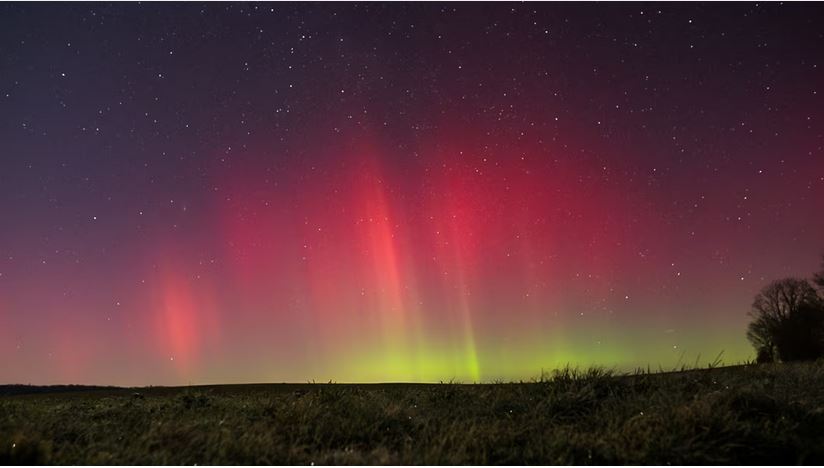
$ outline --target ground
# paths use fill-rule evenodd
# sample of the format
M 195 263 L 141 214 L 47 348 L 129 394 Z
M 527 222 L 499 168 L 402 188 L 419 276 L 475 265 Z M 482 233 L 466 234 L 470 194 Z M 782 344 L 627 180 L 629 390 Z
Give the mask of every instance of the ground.
M 535 382 L 466 385 L 458 384 L 288 384 L 126 389 L 117 388 L 81 389 L 0 386 L 0 464 L 528 464 L 824 464 L 824 361 L 819 363 L 752 365 L 657 374 L 616 375 L 597 369 L 580 372 L 565 370 Z

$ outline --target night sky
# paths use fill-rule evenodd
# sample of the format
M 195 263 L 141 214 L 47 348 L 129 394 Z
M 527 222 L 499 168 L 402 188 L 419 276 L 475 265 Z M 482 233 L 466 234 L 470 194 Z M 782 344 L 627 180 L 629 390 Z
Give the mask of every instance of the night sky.
M 669 368 L 679 363 L 738 362 L 755 356 L 744 336 L 752 295 L 774 278 L 809 275 L 817 269 L 824 246 L 824 9 L 820 4 L 342 4 L 242 3 L 46 4 L 0 4 L 0 383 L 89 383 L 131 385 L 279 381 L 410 381 L 526 379 L 562 365 Z

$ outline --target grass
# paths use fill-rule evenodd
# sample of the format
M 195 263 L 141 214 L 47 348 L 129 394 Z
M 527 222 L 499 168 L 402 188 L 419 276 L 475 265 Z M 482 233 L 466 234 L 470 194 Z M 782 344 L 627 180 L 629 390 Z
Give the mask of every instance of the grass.
M 604 370 L 561 370 L 534 382 L 482 384 L 289 384 L 130 389 L 100 389 L 18 394 L 6 387 L 7 396 L 0 396 L 0 464 L 563 464 L 824 464 L 824 361 L 818 363 L 753 365 L 658 374 L 616 375 Z

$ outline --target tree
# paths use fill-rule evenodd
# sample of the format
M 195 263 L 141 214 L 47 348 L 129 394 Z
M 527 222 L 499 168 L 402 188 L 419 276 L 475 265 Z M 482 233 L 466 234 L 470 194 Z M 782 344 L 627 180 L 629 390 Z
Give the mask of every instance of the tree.
M 777 350 L 774 340 L 773 323 L 764 317 L 757 317 L 748 325 L 747 338 L 756 350 L 757 354 L 756 360 L 758 363 L 773 362 L 777 360 Z
M 762 348 L 757 351 L 756 362 L 758 364 L 775 362 L 775 357 L 772 349 L 768 348 Z
M 776 331 L 775 342 L 779 357 L 782 361 L 813 360 L 824 355 L 824 311 L 819 304 L 802 304 Z
M 772 282 L 763 288 L 755 298 L 750 315 L 754 319 L 748 326 L 747 337 L 758 353 L 759 361 L 778 360 L 785 361 L 813 359 L 824 355 L 824 307 L 814 288 L 805 280 L 788 278 Z

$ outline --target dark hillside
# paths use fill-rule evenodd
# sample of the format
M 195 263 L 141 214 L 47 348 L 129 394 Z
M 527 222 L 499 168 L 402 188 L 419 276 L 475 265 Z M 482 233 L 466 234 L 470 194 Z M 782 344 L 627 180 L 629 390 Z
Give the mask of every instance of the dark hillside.
M 672 464 L 824 464 L 824 362 L 733 367 L 672 373 L 613 376 L 603 371 L 562 371 L 538 382 L 467 385 L 455 384 L 267 384 L 127 389 L 11 386 L 18 395 L 0 397 L 0 463 L 108 464 Z M 49 392 L 18 394 L 23 390 Z

